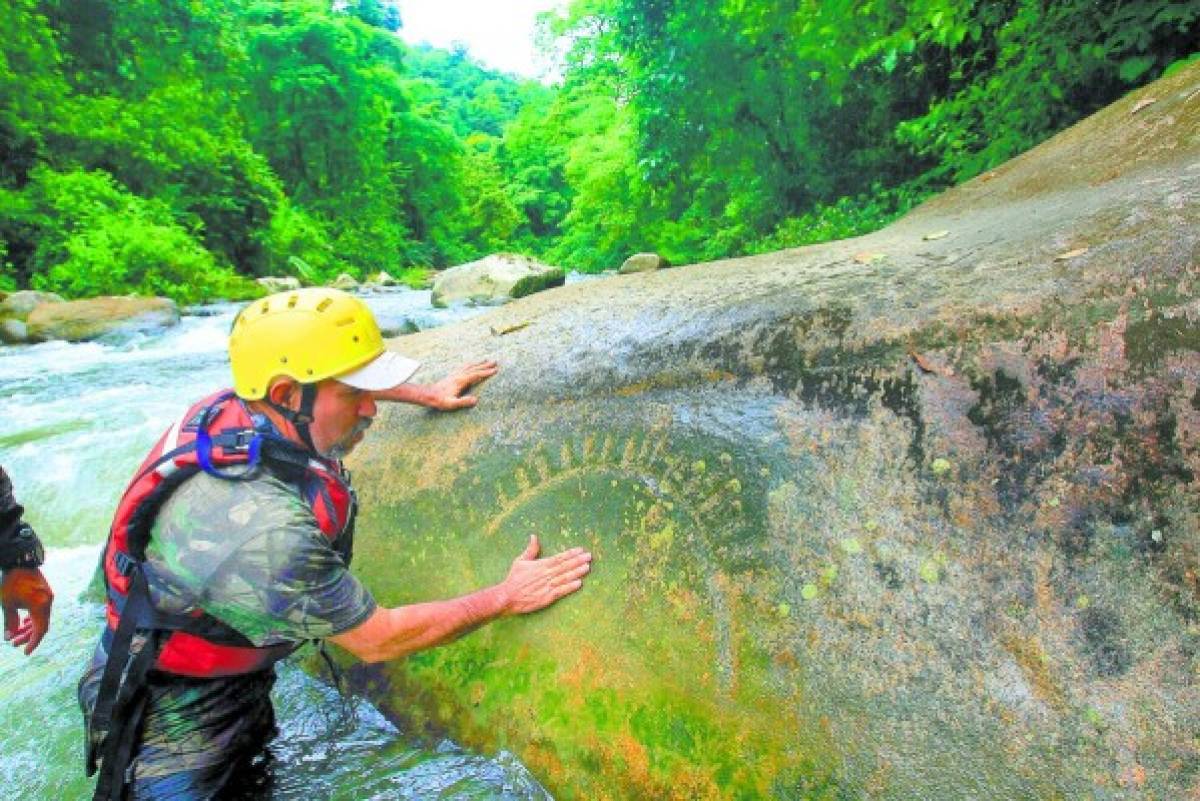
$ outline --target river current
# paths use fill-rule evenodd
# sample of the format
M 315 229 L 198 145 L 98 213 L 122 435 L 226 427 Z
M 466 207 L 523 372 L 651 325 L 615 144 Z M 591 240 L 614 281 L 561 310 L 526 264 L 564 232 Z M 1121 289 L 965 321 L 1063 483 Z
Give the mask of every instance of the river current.
M 27 658 L 7 646 L 0 649 L 0 792 L 4 799 L 90 799 L 92 782 L 83 776 L 83 732 L 74 686 L 103 626 L 102 607 L 84 598 L 118 495 L 155 439 L 192 401 L 231 382 L 225 348 L 236 305 L 224 304 L 195 309 L 170 330 L 89 343 L 52 342 L 23 347 L 0 347 L 0 461 L 13 480 L 16 496 L 48 550 L 45 572 L 56 593 L 50 632 L 34 655 Z M 483 755 L 467 751 L 449 741 L 433 744 L 405 736 L 363 698 L 343 699 L 327 684 L 284 661 L 274 693 L 280 733 L 274 745 L 278 781 L 272 799 L 549 799 L 549 795 L 512 754 Z M 409 323 L 423 329 L 472 315 L 476 309 L 433 310 L 426 291 L 396 290 L 364 297 L 386 331 L 403 330 Z

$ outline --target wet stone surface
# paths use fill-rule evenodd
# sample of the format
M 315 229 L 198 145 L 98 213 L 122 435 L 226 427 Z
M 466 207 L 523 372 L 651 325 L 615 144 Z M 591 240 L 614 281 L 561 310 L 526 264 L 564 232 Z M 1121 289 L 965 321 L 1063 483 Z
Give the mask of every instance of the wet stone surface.
M 855 241 L 555 289 L 460 325 L 398 339 L 394 346 L 429 363 L 427 377 L 469 358 L 497 356 L 504 366 L 471 413 L 447 416 L 390 408 L 353 462 L 364 506 L 356 564 L 385 604 L 443 597 L 498 580 L 532 532 L 550 552 L 585 544 L 596 556 L 585 590 L 540 615 L 494 624 L 450 646 L 390 666 L 352 669 L 351 678 L 408 728 L 515 753 L 558 798 L 1182 798 L 1200 791 L 1200 607 L 1200 269 L 1200 66 L 1150 88 L 1159 101 L 1128 121 L 1135 94 L 995 172 L 931 202 L 887 230 Z M 1109 160 L 1101 166 L 1078 160 L 1080 148 Z M 863 250 L 885 254 L 867 265 L 852 258 Z

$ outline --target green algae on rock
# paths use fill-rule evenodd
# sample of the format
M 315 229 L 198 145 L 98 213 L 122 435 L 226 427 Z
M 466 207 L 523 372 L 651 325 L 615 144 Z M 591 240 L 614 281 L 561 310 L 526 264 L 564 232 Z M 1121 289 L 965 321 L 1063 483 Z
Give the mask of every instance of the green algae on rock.
M 1193 65 L 1114 105 L 1010 163 L 933 200 L 883 231 L 851 241 L 564 287 L 448 328 L 405 336 L 395 347 L 428 363 L 427 376 L 469 359 L 498 357 L 503 367 L 473 411 L 450 416 L 389 407 L 353 462 L 364 505 L 356 566 L 384 604 L 440 597 L 500 579 L 531 532 L 552 552 L 581 544 L 595 552 L 594 571 L 581 592 L 539 615 L 502 621 L 448 646 L 390 665 L 353 668 L 350 679 L 410 728 L 516 753 L 558 798 L 1175 798 L 1199 787 L 1200 579 L 1200 359 L 1195 334 L 1200 312 L 1200 65 Z M 1131 118 L 1128 110 L 1149 92 L 1158 100 Z M 887 260 L 856 261 L 863 252 L 888 253 Z

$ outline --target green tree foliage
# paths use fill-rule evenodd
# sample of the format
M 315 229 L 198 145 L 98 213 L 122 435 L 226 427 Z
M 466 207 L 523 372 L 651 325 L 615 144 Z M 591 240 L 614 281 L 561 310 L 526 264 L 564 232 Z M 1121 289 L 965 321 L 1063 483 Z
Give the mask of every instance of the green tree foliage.
M 33 287 L 72 296 L 125 293 L 130 288 L 149 294 L 169 296 L 183 303 L 193 303 L 208 297 L 244 297 L 253 295 L 254 284 L 217 265 L 212 254 L 175 221 L 171 209 L 160 201 L 143 199 L 120 186 L 107 173 L 76 171 L 61 173 L 36 167 L 22 193 L 3 190 L 0 198 L 16 223 L 27 228 L 36 244 L 31 257 Z
M 414 95 L 430 106 L 430 110 L 440 116 L 460 138 L 479 133 L 499 137 L 505 126 L 522 108 L 522 83 L 513 78 L 482 67 L 472 59 L 463 46 L 447 51 L 420 44 L 407 52 L 406 65 Z
M 247 290 L 229 276 L 291 273 L 316 283 L 345 271 L 361 277 L 384 269 L 396 275 L 409 265 L 443 265 L 503 244 L 525 220 L 505 194 L 492 147 L 467 146 L 464 141 L 475 125 L 494 140 L 518 110 L 518 81 L 480 68 L 461 54 L 425 54 L 421 75 L 409 71 L 409 49 L 393 34 L 401 22 L 393 3 L 377 0 L 332 3 L 327 0 L 15 0 L 0 10 L 5 36 L 0 41 L 0 248 L 5 286 L 52 286 L 73 295 L 123 291 L 155 292 L 185 299 Z M 469 123 L 461 135 L 440 118 L 453 105 Z
M 891 220 L 932 191 L 989 169 L 1194 55 L 1200 35 L 1200 2 L 864 0 L 577 0 L 541 18 L 542 47 L 558 59 L 560 80 L 553 88 L 486 69 L 461 49 L 408 48 L 395 35 L 404 20 L 390 0 L 8 0 L 0 15 L 0 288 L 38 286 L 73 295 L 133 291 L 170 295 L 184 301 L 254 292 L 251 276 L 291 273 L 309 282 L 453 264 L 497 250 L 519 250 L 577 270 L 612 269 L 633 251 L 655 250 L 676 264 L 862 234 Z
M 630 110 L 634 134 L 631 149 L 644 190 L 627 180 L 610 180 L 610 200 L 635 206 L 636 237 L 674 260 L 699 260 L 810 240 L 819 230 L 840 237 L 881 225 L 931 191 L 989 169 L 1149 79 L 1191 52 L 1200 36 L 1200 2 L 1096 3 L 1086 0 L 1047 4 L 1038 0 L 950 3 L 940 0 L 794 0 L 719 0 L 701 4 L 676 0 L 575 0 L 564 14 L 547 19 L 548 32 L 567 44 L 565 88 L 581 82 L 603 85 L 618 108 Z M 589 223 L 569 214 L 564 239 L 603 247 L 600 237 L 575 228 Z M 594 187 L 605 179 L 586 170 L 570 182 L 577 201 L 583 184 Z

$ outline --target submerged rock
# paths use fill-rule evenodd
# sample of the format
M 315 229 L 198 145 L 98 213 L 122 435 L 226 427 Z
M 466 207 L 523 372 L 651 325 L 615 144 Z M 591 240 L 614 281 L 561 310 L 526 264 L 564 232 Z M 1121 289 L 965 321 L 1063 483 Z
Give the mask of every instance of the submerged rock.
M 157 329 L 172 326 L 179 322 L 180 315 L 175 303 L 166 298 L 116 297 L 99 297 L 93 299 L 41 305 L 34 309 L 27 320 L 29 340 L 34 341 L 56 340 L 85 341 L 116 333 L 126 333 Z
M 464 322 L 406 337 L 401 347 L 434 377 L 464 361 L 495 356 L 503 365 L 474 410 L 449 416 L 389 406 L 352 462 L 362 504 L 355 565 L 382 604 L 396 604 L 460 593 L 499 579 L 533 532 L 549 553 L 584 544 L 596 557 L 584 590 L 539 615 L 500 621 L 451 645 L 392 664 L 353 667 L 350 679 L 409 728 L 515 754 L 560 798 L 1183 798 L 1199 786 L 1200 562 L 1200 203 L 1200 65 L 1194 65 L 1114 105 L 998 169 L 934 199 L 883 231 L 854 240 L 566 287 Z M 1129 110 L 1148 93 L 1158 100 L 1131 118 Z
M 517 254 L 501 253 L 491 255 L 482 259 L 450 268 L 438 274 L 434 279 L 431 300 L 433 307 L 444 307 L 455 303 L 499 304 L 553 287 L 564 285 L 565 275 L 563 270 Z

